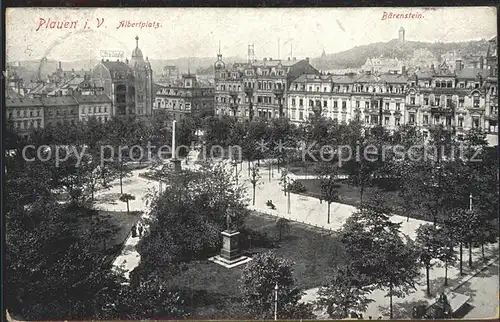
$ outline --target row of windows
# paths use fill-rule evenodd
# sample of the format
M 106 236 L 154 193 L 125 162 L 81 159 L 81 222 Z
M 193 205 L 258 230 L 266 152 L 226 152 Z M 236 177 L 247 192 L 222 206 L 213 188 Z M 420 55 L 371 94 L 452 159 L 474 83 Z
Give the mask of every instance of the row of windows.
M 259 81 L 256 83 L 257 85 L 257 89 L 260 90 L 266 90 L 283 89 L 285 88 L 284 84 L 280 82 L 263 81 Z M 231 84 L 228 85 L 224 84 L 217 84 L 216 86 L 216 90 L 226 91 L 224 90 L 233 91 L 241 91 L 241 85 Z M 245 82 L 244 85 L 245 88 L 255 88 L 255 83 L 256 82 Z
M 37 120 L 32 120 L 28 121 L 28 120 L 21 121 L 17 121 L 13 122 L 13 126 L 17 129 L 21 129 L 40 128 L 41 126 L 42 120 L 40 119 L 35 119 Z
M 434 99 L 431 98 L 433 97 L 424 96 L 423 99 L 423 105 L 428 105 L 441 106 L 441 102 L 445 107 L 452 107 L 454 103 L 451 97 L 446 97 L 448 96 L 444 95 L 441 97 L 434 97 Z M 479 107 L 480 105 L 480 98 L 478 94 L 473 95 L 473 107 Z M 456 103 L 457 103 L 458 107 L 463 107 L 464 105 L 465 98 L 463 96 L 459 96 L 461 97 L 458 97 L 458 102 L 454 102 Z M 416 99 L 415 95 L 411 95 L 410 98 L 410 102 L 411 106 L 416 104 Z
M 48 109 L 47 112 L 47 116 L 51 117 L 52 116 L 56 115 L 57 116 L 64 116 L 69 115 L 67 114 L 74 115 L 75 114 L 75 110 L 71 108 L 70 109 L 66 109 L 56 108 L 54 109 Z M 55 110 L 55 114 L 54 112 Z
M 476 89 L 481 87 L 481 83 L 476 81 L 471 82 L 465 81 L 461 81 L 457 83 L 455 81 L 449 80 L 442 80 L 440 81 L 436 80 L 431 82 L 429 81 L 420 81 L 419 80 L 418 85 L 426 88 L 434 87 L 432 88 L 459 88 L 466 89 L 464 88 L 472 89 Z M 411 87 L 412 86 L 416 86 L 416 82 L 410 82 Z
M 107 106 L 89 106 L 88 108 L 84 107 L 82 107 L 82 114 L 101 113 L 103 112 L 106 113 L 108 112 Z
M 26 118 L 29 114 L 29 117 L 40 117 L 41 115 L 41 110 L 39 109 L 35 110 L 17 110 L 16 112 L 16 116 L 18 117 L 22 117 Z M 10 110 L 8 116 L 10 120 L 13 116 L 13 112 L 11 111 Z
M 105 122 L 109 121 L 108 120 L 108 117 L 106 116 L 103 117 L 99 116 L 95 118 L 97 119 L 97 120 L 102 123 Z M 82 121 L 86 122 L 87 121 L 91 118 L 89 117 L 90 118 L 84 117 L 82 117 Z
M 306 91 L 306 84 L 298 83 L 294 83 L 291 89 L 297 91 L 320 92 L 328 92 L 332 91 L 335 92 L 339 92 L 348 93 L 352 92 L 359 93 L 365 92 L 370 93 L 384 93 L 403 94 L 407 88 L 407 85 L 398 85 L 381 86 L 363 85 L 358 84 L 350 85 L 333 85 L 330 91 L 330 86 L 323 86 L 322 89 L 320 85 L 308 85 Z
M 324 101 L 319 100 L 313 101 L 314 100 L 309 100 L 309 107 L 324 107 L 324 108 L 328 107 L 328 101 L 326 100 L 322 100 Z M 356 108 L 360 108 L 363 101 L 360 101 L 356 100 L 355 102 L 355 106 Z M 341 100 L 341 105 L 343 109 L 346 109 L 347 105 L 347 101 Z M 378 108 L 378 101 L 373 101 L 372 104 L 372 108 Z M 370 102 L 368 101 L 364 101 L 364 107 L 366 108 L 370 108 Z M 336 100 L 334 101 L 333 102 L 333 108 L 336 109 L 338 108 L 338 101 Z M 395 102 L 396 107 L 396 111 L 401 109 L 401 103 L 397 102 L 396 104 Z M 296 106 L 296 99 L 292 98 L 291 104 L 292 106 Z M 385 109 L 389 111 L 389 102 L 385 102 Z M 303 99 L 299 99 L 299 106 L 302 107 L 303 105 Z

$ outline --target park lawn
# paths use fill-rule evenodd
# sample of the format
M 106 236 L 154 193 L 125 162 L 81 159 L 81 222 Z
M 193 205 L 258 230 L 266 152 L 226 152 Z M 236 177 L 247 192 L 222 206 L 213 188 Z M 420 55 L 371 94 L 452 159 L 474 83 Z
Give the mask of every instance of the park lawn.
M 278 239 L 278 231 L 276 227 L 276 218 L 267 215 L 252 213 L 247 219 L 245 226 L 246 230 L 241 233 L 242 238 L 241 243 L 243 251 L 250 256 L 263 252 L 271 251 L 282 257 L 294 262 L 294 275 L 297 285 L 304 290 L 322 285 L 328 281 L 329 273 L 335 266 L 343 263 L 343 257 L 340 243 L 335 236 L 328 232 L 298 223 L 290 222 L 290 230 L 283 235 L 281 243 Z M 217 319 L 222 318 L 249 318 L 246 314 L 241 302 L 239 286 L 239 282 L 244 265 L 231 269 L 226 268 L 206 260 L 188 262 L 188 269 L 173 277 L 169 282 L 170 287 L 184 289 L 189 299 L 188 304 L 192 317 Z
M 360 199 L 360 192 L 359 187 L 353 186 L 344 181 L 338 181 L 338 187 L 339 195 L 342 203 L 355 206 L 359 206 L 361 202 Z M 398 196 L 396 191 L 384 189 L 374 185 L 366 187 L 363 196 L 363 200 L 369 200 L 374 194 L 379 193 L 386 197 L 385 200 L 388 200 L 392 206 L 397 206 L 400 197 Z M 321 190 L 320 179 L 296 179 L 304 185 L 307 191 L 301 194 L 320 199 L 321 195 Z
M 363 200 L 367 201 L 376 194 L 380 194 L 392 209 L 392 213 L 405 217 L 409 216 L 414 219 L 425 220 L 429 219 L 422 214 L 411 212 L 404 212 L 401 208 L 403 202 L 395 189 L 391 189 L 390 186 L 386 188 L 380 185 L 372 184 L 374 185 L 366 187 L 363 196 Z M 357 207 L 361 204 L 360 197 L 359 188 L 351 185 L 344 181 L 338 181 L 338 187 L 340 199 L 340 203 L 351 205 Z M 307 190 L 307 191 L 301 194 L 320 199 L 321 195 L 320 179 L 298 179 L 297 181 L 301 182 Z

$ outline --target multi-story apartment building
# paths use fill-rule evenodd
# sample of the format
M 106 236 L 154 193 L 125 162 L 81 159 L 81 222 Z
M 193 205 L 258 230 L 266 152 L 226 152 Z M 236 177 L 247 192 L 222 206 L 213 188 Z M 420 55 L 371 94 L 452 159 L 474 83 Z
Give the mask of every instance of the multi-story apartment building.
M 428 135 L 429 127 L 440 124 L 454 130 L 460 137 L 466 129 L 479 128 L 489 132 L 498 132 L 497 122 L 493 118 L 498 109 L 498 104 L 496 99 L 497 91 L 497 81 L 495 77 L 489 76 L 490 72 L 486 69 L 470 68 L 463 68 L 462 62 L 458 60 L 455 67 L 455 71 L 451 72 L 444 66 L 438 70 L 432 69 L 426 72 L 417 73 L 409 78 L 409 87 L 406 98 L 406 112 L 408 123 L 412 123 L 421 128 L 424 136 Z
M 405 89 L 407 84 L 407 78 L 403 75 L 386 74 L 376 75 L 369 73 L 362 75 L 332 75 L 304 74 L 292 81 L 289 88 L 288 97 L 288 116 L 292 122 L 303 122 L 314 113 L 319 113 L 324 116 L 340 122 L 348 122 L 356 118 L 364 122 L 368 125 L 375 125 L 380 124 L 393 129 L 404 122 Z
M 6 114 L 7 120 L 18 133 L 23 136 L 28 134 L 34 129 L 60 125 L 64 123 L 69 124 L 75 124 L 79 121 L 86 121 L 91 117 L 96 117 L 100 122 L 105 122 L 111 118 L 112 104 L 111 99 L 105 94 L 99 95 L 83 95 L 52 97 L 32 98 L 27 97 L 17 98 L 6 98 Z
M 37 98 L 6 98 L 7 120 L 19 134 L 24 135 L 34 129 L 44 127 L 44 109 L 42 101 Z
M 195 117 L 202 117 L 214 114 L 214 88 L 202 85 L 197 80 L 195 75 L 185 74 L 182 77 L 182 83 L 178 85 L 163 86 L 156 92 L 155 103 L 153 110 L 154 113 L 165 113 L 171 115 L 174 119 L 179 120 L 186 115 L 191 115 Z
M 488 69 L 464 68 L 462 61 L 458 60 L 452 72 L 447 64 L 442 64 L 437 68 L 432 67 L 427 70 L 420 70 L 410 75 L 404 74 L 376 74 L 368 73 L 361 75 L 352 74 L 339 76 L 335 75 L 324 75 L 317 73 L 302 74 L 291 82 L 287 92 L 287 115 L 290 120 L 297 123 L 305 122 L 314 112 L 341 122 L 348 122 L 354 119 L 362 120 L 367 126 L 382 125 L 390 130 L 404 124 L 411 124 L 420 128 L 424 136 L 428 136 L 431 127 L 440 124 L 453 130 L 460 138 L 468 129 L 479 128 L 494 135 L 498 134 L 498 87 L 496 70 L 492 60 L 492 65 Z
M 95 86 L 103 88 L 105 93 L 112 99 L 113 109 L 112 115 L 125 115 L 134 114 L 138 116 L 151 116 L 154 97 L 151 65 L 147 57 L 144 59 L 142 51 L 138 46 L 139 37 L 136 37 L 136 47 L 133 51 L 129 62 L 128 58 L 125 62 L 117 61 L 102 60 L 92 71 L 92 81 Z
M 43 97 L 40 99 L 43 105 L 44 111 L 45 127 L 53 126 L 57 126 L 63 124 L 71 124 L 73 125 L 77 123 L 79 119 L 79 112 L 78 102 L 71 96 L 63 96 L 59 97 Z
M 112 115 L 112 102 L 110 98 L 105 94 L 99 95 L 75 95 L 74 97 L 78 105 L 78 116 L 79 120 L 85 122 L 89 120 L 89 118 L 94 117 L 100 122 L 104 123 L 110 119 Z
M 286 99 L 288 84 L 294 79 L 305 73 L 319 73 L 316 69 L 309 64 L 309 59 L 298 61 L 294 58 L 285 60 L 275 60 L 271 58 L 258 61 L 250 57 L 247 63 L 235 63 L 231 66 L 226 66 L 222 59 L 222 54 L 218 53 L 217 60 L 214 65 L 215 73 L 215 115 L 232 115 L 240 118 L 251 119 L 255 116 L 270 118 L 280 117 L 286 115 L 287 104 Z

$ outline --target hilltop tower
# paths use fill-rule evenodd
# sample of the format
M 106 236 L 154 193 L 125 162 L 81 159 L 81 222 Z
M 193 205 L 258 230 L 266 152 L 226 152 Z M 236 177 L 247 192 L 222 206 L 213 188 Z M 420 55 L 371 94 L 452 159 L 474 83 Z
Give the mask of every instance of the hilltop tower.
M 404 43 L 405 41 L 405 29 L 402 27 L 400 27 L 399 32 L 399 41 L 400 43 Z

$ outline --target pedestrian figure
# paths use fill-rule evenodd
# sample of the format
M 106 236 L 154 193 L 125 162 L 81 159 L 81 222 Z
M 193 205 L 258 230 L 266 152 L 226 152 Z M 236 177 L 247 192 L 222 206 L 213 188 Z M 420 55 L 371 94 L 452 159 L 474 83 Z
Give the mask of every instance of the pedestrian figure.
M 137 236 L 137 230 L 136 230 L 137 228 L 135 224 L 132 226 L 132 238 L 138 237 Z
M 382 316 L 380 316 L 379 315 L 378 320 L 382 320 Z
M 372 316 L 367 317 L 370 319 L 368 320 L 372 320 Z
M 359 315 L 359 319 L 364 319 L 363 316 L 364 315 L 360 313 Z
M 141 225 L 140 223 L 138 227 L 139 237 L 142 237 L 143 229 L 142 223 Z

